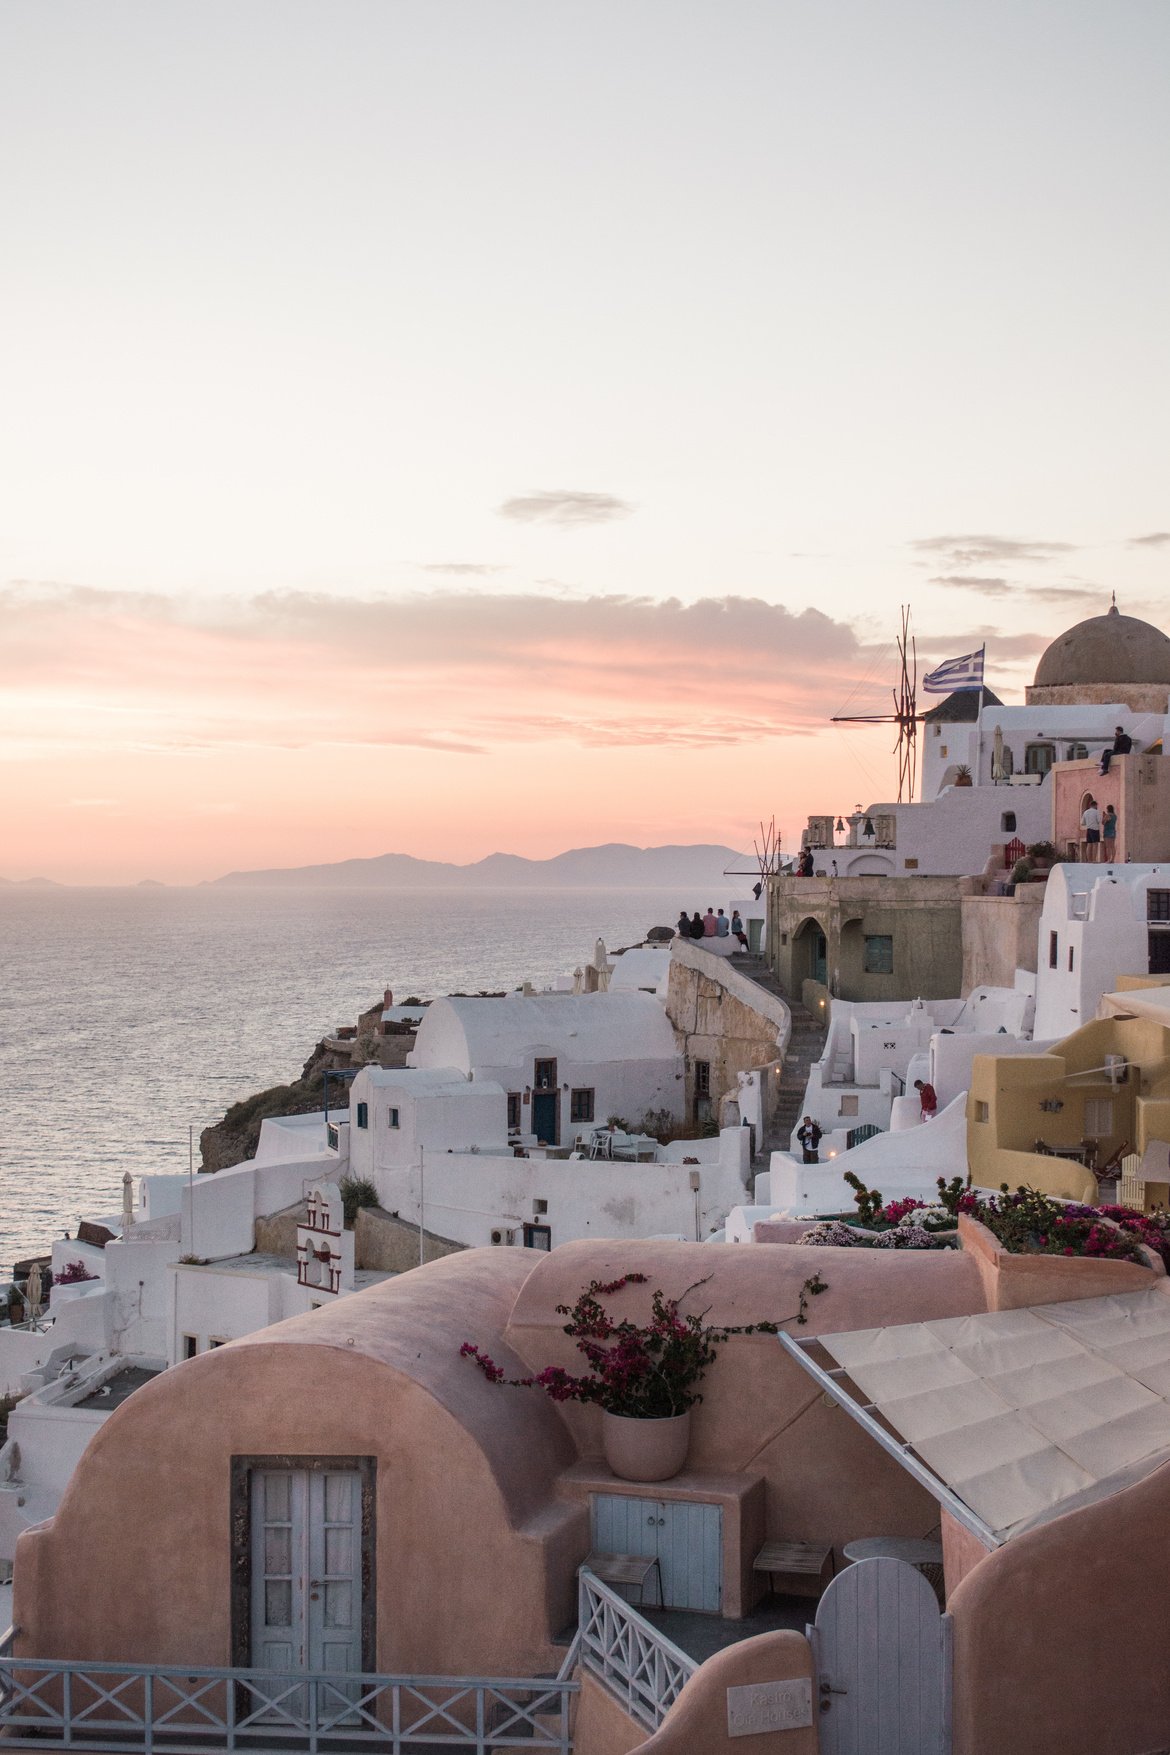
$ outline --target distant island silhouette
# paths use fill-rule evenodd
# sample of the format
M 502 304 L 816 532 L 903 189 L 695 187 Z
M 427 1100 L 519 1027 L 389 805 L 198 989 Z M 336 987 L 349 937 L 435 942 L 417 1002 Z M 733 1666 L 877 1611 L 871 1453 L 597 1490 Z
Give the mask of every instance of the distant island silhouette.
M 749 886 L 757 871 L 756 857 L 716 844 L 672 845 L 644 848 L 622 843 L 569 850 L 548 859 L 531 859 L 499 852 L 467 865 L 425 860 L 398 853 L 297 867 L 232 872 L 209 882 L 213 887 L 234 886 L 331 887 L 409 889 L 435 886 L 477 888 L 579 887 L 584 888 L 671 888 L 682 886 L 713 891 L 697 899 L 703 904 Z M 726 870 L 747 875 L 728 879 Z

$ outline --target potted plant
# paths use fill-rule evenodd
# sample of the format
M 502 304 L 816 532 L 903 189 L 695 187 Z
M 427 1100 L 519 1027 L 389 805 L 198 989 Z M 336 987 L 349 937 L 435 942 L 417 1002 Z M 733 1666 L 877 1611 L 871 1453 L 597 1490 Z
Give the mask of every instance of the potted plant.
M 587 1373 L 576 1377 L 559 1366 L 549 1366 L 533 1376 L 512 1379 L 471 1341 L 461 1345 L 461 1355 L 473 1359 L 489 1382 L 542 1389 L 554 1402 L 579 1401 L 601 1408 L 606 1461 L 616 1475 L 629 1481 L 665 1480 L 682 1468 L 688 1451 L 690 1410 L 702 1398 L 698 1385 L 716 1357 L 718 1346 L 733 1334 L 776 1334 L 782 1323 L 771 1321 L 733 1327 L 708 1326 L 702 1314 L 680 1314 L 679 1303 L 706 1281 L 701 1279 L 674 1300 L 658 1289 L 652 1294 L 650 1321 L 614 1320 L 601 1302 L 629 1286 L 648 1284 L 648 1276 L 636 1272 L 609 1283 L 592 1280 L 573 1305 L 557 1305 L 556 1310 L 569 1318 L 564 1327 L 587 1363 Z M 780 1320 L 805 1324 L 807 1301 L 827 1288 L 816 1273 L 802 1284 L 797 1313 Z
M 965 764 L 961 764 L 956 767 L 954 786 L 969 788 L 974 784 L 970 767 Z

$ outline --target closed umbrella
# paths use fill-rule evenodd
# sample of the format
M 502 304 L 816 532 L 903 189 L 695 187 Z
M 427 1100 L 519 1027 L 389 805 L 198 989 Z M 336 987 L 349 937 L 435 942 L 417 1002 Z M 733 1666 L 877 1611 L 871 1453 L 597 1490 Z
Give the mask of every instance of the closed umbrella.
M 31 1267 L 25 1286 L 24 1297 L 29 1321 L 35 1323 L 40 1316 L 42 1295 L 42 1279 L 40 1267 L 35 1264 Z
M 1006 769 L 1004 763 L 1004 742 L 1002 728 L 998 723 L 994 729 L 991 775 L 994 784 L 1000 784 L 1007 778 Z

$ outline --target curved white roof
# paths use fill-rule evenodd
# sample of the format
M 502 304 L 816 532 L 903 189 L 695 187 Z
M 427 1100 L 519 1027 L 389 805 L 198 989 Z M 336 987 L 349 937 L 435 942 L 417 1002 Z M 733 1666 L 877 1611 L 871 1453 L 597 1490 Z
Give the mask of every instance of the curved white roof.
M 578 1064 L 605 1063 L 623 1060 L 675 1060 L 678 1055 L 674 1035 L 661 1003 L 649 993 L 633 992 L 581 994 L 551 993 L 501 998 L 446 998 L 433 1002 L 419 1028 L 411 1064 L 417 1067 L 457 1067 L 463 1070 L 517 1066 L 544 1054 Z

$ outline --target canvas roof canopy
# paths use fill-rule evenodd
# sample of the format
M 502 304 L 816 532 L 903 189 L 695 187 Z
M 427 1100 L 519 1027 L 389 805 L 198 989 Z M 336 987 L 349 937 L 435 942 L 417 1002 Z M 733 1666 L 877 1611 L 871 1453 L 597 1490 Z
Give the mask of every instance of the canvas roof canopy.
M 802 1339 L 780 1334 L 781 1342 L 819 1382 L 969 1528 L 992 1546 L 1067 1511 L 1121 1489 L 1170 1459 L 1170 1295 L 1154 1290 Z M 826 1367 L 812 1357 L 822 1347 L 836 1364 Z

